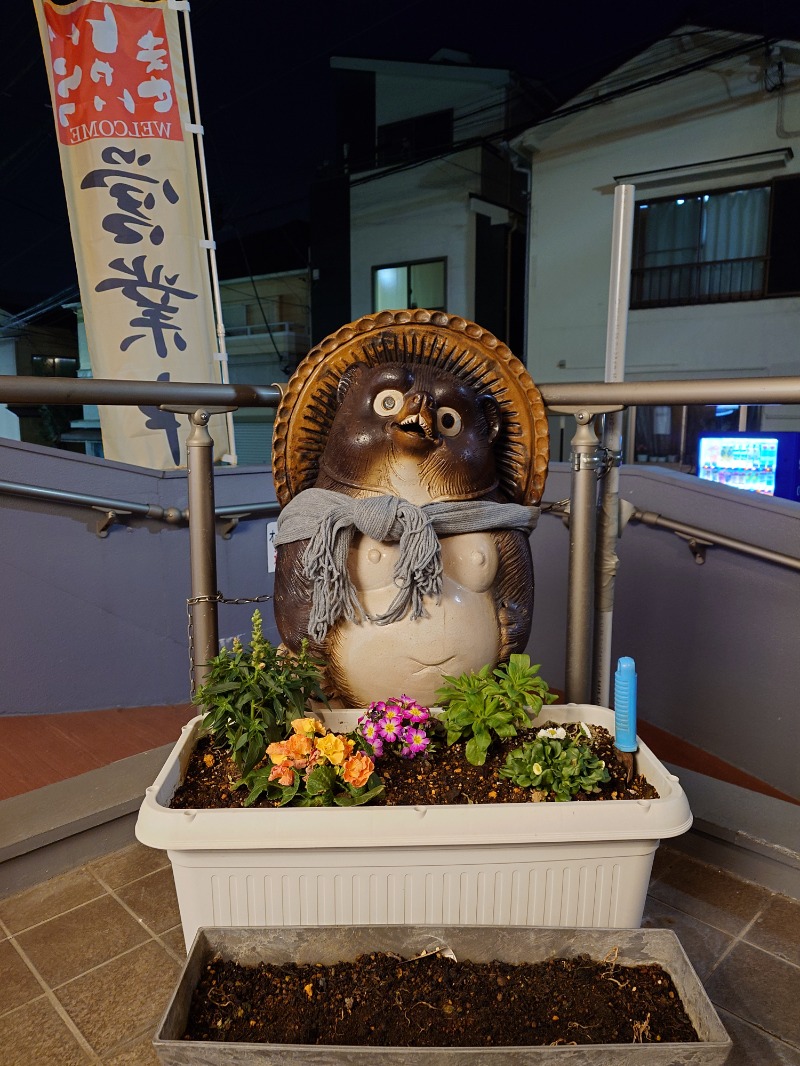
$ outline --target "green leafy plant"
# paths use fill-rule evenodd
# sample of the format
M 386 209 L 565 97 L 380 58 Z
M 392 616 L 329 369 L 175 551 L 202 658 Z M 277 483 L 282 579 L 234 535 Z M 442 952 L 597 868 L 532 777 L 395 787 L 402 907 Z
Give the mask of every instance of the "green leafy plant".
M 322 688 L 321 664 L 310 656 L 305 641 L 298 655 L 272 645 L 264 638 L 261 614 L 257 609 L 252 616 L 252 633 L 250 645 L 246 647 L 236 638 L 231 650 L 224 649 L 208 663 L 209 669 L 205 681 L 194 693 L 193 702 L 204 707 L 203 730 L 211 734 L 217 746 L 227 748 L 242 776 L 249 773 L 264 757 L 268 745 L 285 738 L 288 724 L 305 714 L 310 699 L 328 704 Z
M 528 654 L 513 654 L 508 662 L 492 670 L 489 664 L 476 673 L 463 674 L 458 677 L 444 675 L 445 684 L 437 690 L 436 699 L 444 708 L 442 719 L 446 729 L 448 746 L 464 739 L 466 759 L 473 765 L 484 765 L 489 747 L 494 739 L 517 736 L 517 727 L 529 724 L 530 715 L 538 713 L 544 703 L 552 703 L 556 698 L 545 681 L 538 675 L 539 665 L 531 665 Z
M 580 792 L 595 793 L 600 791 L 598 785 L 609 780 L 610 775 L 603 761 L 596 756 L 587 743 L 569 736 L 562 727 L 539 730 L 535 739 L 524 744 L 509 754 L 503 767 L 499 772 L 501 777 L 510 778 L 518 787 L 535 789 L 543 793 L 553 793 L 557 801 L 569 801 Z

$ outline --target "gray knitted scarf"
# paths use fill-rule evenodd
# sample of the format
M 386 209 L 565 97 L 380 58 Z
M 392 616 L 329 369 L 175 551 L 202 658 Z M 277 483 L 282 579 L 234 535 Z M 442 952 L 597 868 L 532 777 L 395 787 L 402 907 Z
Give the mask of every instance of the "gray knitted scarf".
M 426 595 L 440 600 L 442 585 L 441 550 L 437 534 L 445 535 L 501 529 L 528 532 L 535 527 L 540 511 L 537 507 L 483 500 L 434 502 L 420 507 L 392 495 L 357 499 L 326 489 L 310 488 L 299 493 L 282 510 L 274 543 L 279 545 L 301 540 L 309 540 L 303 556 L 304 573 L 312 586 L 312 600 L 308 631 L 314 641 L 321 642 L 330 628 L 342 618 L 358 623 L 366 619 L 382 626 L 402 619 L 410 608 L 412 620 L 427 615 L 423 601 Z M 366 615 L 348 575 L 347 560 L 352 538 L 356 530 L 379 542 L 396 542 L 400 546 L 393 576 L 398 592 L 386 612 L 375 616 Z

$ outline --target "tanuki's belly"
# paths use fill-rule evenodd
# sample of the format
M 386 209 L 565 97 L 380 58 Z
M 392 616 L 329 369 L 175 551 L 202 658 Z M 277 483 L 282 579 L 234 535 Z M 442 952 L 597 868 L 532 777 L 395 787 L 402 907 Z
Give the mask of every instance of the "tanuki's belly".
M 389 625 L 338 623 L 330 644 L 330 654 L 336 675 L 345 682 L 349 698 L 357 706 L 404 693 L 427 705 L 435 702 L 435 691 L 441 684 L 442 674 L 457 675 L 496 661 L 499 650 L 499 631 L 492 588 L 497 573 L 498 553 L 490 533 L 470 533 L 442 539 L 443 586 L 440 603 L 426 597 L 427 616 L 414 620 L 409 615 Z M 389 607 L 397 591 L 392 579 L 398 546 L 376 542 L 363 536 L 354 541 L 349 562 L 349 573 L 364 609 L 369 615 L 379 615 Z

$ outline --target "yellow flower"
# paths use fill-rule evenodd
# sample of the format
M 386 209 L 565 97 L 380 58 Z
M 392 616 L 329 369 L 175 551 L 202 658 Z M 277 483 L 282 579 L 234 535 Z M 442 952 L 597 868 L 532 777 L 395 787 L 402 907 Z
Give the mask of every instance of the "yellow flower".
M 302 717 L 293 720 L 291 724 L 293 731 L 304 736 L 311 736 L 315 733 L 324 734 L 326 728 L 317 719 L 309 717 Z
M 332 733 L 328 733 L 315 741 L 315 746 L 328 761 L 335 765 L 340 765 L 345 757 L 345 738 Z
M 543 771 L 542 766 L 538 763 L 534 763 L 532 768 L 535 775 L 541 775 Z

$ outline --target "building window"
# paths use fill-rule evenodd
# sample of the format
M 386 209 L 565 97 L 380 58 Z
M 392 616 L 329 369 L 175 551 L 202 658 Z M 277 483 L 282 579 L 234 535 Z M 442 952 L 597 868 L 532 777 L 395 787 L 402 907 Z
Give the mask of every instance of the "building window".
M 791 295 L 800 291 L 800 273 L 783 250 L 786 232 L 796 235 L 800 226 L 800 179 L 792 178 L 752 187 L 637 202 L 635 214 L 633 264 L 631 279 L 631 308 L 644 308 L 760 299 L 768 296 Z
M 31 371 L 33 376 L 54 377 L 67 377 L 72 378 L 77 377 L 79 365 L 78 358 L 67 356 L 32 355 L 31 360 Z
M 453 144 L 453 109 L 444 110 L 412 117 L 393 123 L 377 126 L 377 162 L 380 167 L 423 158 L 451 148 Z
M 430 310 L 444 310 L 446 287 L 446 259 L 438 259 L 409 263 L 403 263 L 373 267 L 373 311 L 424 308 Z

